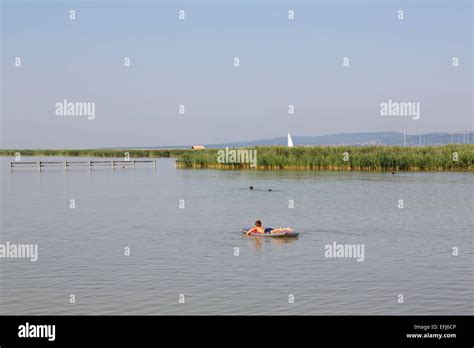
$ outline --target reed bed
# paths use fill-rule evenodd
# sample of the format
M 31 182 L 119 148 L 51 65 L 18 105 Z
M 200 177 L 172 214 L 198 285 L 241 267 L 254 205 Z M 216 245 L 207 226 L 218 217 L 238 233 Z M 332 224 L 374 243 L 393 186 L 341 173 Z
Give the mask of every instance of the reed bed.
M 247 169 L 278 170 L 337 170 L 360 171 L 474 171 L 474 144 L 465 145 L 453 145 L 410 147 L 378 146 L 305 146 L 290 148 L 282 146 L 267 146 L 244 148 L 248 150 L 257 150 L 257 164 L 254 169 L 249 163 L 218 163 L 217 149 L 194 152 L 184 152 L 177 163 L 177 168 Z

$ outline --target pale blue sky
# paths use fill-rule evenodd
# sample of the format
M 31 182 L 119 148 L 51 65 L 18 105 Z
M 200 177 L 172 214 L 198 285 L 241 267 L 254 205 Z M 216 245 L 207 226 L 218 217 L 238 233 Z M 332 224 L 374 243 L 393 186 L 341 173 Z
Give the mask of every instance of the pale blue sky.
M 337 133 L 376 131 L 406 131 L 410 133 L 472 129 L 472 1 L 439 1 L 110 1 L 2 1 L 2 137 L 0 146 L 6 148 L 69 148 L 131 146 L 157 146 L 229 142 L 283 136 L 287 133 L 310 136 Z M 388 100 L 421 102 L 421 118 L 417 121 L 407 118 L 380 117 L 379 104 Z M 96 119 L 55 116 L 55 103 L 65 100 L 96 103 Z M 123 57 L 131 57 L 132 68 L 123 68 Z M 457 69 L 451 66 L 451 57 L 459 57 L 460 65 Z M 296 114 L 291 116 L 286 112 L 289 104 L 295 104 Z M 177 14 L 180 9 L 186 10 L 186 21 L 180 21 Z M 343 68 L 341 59 L 346 56 L 350 58 L 350 67 Z M 288 20 L 288 9 L 295 10 L 296 20 Z M 396 19 L 399 8 L 405 11 L 405 20 Z M 14 67 L 15 57 L 22 57 L 22 67 Z M 232 59 L 240 57 L 241 67 L 234 68 Z M 186 114 L 178 115 L 179 104 L 185 104 Z M 69 20 L 70 9 L 76 10 L 76 20 Z

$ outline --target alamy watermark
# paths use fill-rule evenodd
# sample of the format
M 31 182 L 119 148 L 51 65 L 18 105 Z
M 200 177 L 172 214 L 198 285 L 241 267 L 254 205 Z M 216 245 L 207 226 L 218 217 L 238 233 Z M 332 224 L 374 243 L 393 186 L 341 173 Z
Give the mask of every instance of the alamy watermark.
M 325 245 L 325 258 L 353 258 L 357 259 L 357 261 L 361 262 L 365 260 L 365 244 L 339 244 L 335 241 L 331 244 Z
M 249 164 L 251 168 L 256 168 L 257 164 L 257 150 L 255 149 L 252 150 L 248 149 L 229 149 L 229 146 L 224 149 L 218 150 L 217 155 L 217 163 L 234 164 Z
M 55 341 L 55 325 L 45 325 L 31 324 L 27 321 L 26 323 L 18 327 L 18 338 L 46 338 L 50 341 Z
M 38 244 L 17 244 L 6 241 L 6 243 L 0 243 L 0 258 L 24 258 L 28 259 L 29 258 L 31 262 L 36 262 L 38 259 Z
M 90 120 L 95 120 L 95 102 L 71 102 L 64 99 L 64 100 L 55 104 L 55 116 L 73 116 L 86 117 Z
M 419 119 L 421 115 L 420 102 L 395 102 L 390 99 L 386 102 L 380 103 L 380 116 L 391 116 L 408 117 L 412 117 L 414 121 Z

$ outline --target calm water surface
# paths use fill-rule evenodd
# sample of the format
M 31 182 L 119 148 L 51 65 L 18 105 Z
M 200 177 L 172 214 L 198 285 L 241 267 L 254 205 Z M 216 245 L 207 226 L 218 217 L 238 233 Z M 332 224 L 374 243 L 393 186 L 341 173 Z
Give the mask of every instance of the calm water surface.
M 40 173 L 34 169 L 9 171 L 9 158 L 1 158 L 1 243 L 38 243 L 40 256 L 37 262 L 21 259 L 0 259 L 0 314 L 118 314 L 122 315 L 199 314 L 473 314 L 473 203 L 474 175 L 466 173 L 396 173 L 296 172 L 193 170 L 175 170 L 173 160 L 159 158 L 156 169 L 98 169 L 90 171 L 83 169 L 48 169 Z M 302 233 L 297 240 L 257 239 L 240 236 L 240 228 L 251 224 L 260 218 L 265 226 L 282 227 L 291 226 Z M 365 260 L 325 258 L 324 246 L 331 243 L 365 244 Z M 178 304 L 178 294 L 185 294 L 186 304 Z M 397 304 L 397 294 L 404 294 L 404 304 Z M 76 304 L 69 304 L 69 294 L 76 295 Z M 71 199 L 77 201 L 75 210 L 68 207 Z M 451 255 L 454 246 L 459 247 L 459 256 Z M 288 303 L 289 294 L 295 295 L 295 304 Z M 132 254 L 124 257 L 124 249 L 129 246 Z M 288 209 L 289 200 L 294 200 L 294 209 Z M 404 204 L 403 210 L 396 205 L 401 198 Z M 185 209 L 179 207 L 179 200 L 184 200 Z M 234 256 L 235 247 L 239 247 L 240 255 Z M 251 184 L 258 190 L 247 190 Z

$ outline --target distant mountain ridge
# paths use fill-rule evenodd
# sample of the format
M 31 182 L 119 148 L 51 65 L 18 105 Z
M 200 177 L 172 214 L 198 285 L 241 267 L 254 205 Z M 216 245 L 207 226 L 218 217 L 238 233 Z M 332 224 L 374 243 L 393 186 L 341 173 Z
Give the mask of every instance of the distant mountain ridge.
M 400 146 L 404 146 L 404 134 L 399 132 L 365 132 L 363 133 L 345 133 L 317 136 L 302 136 L 292 135 L 291 137 L 295 146 L 314 145 L 343 145 L 360 146 L 377 145 Z M 406 146 L 431 145 L 462 144 L 472 144 L 474 139 L 474 132 L 470 131 L 465 132 L 445 133 L 407 134 L 406 135 Z M 203 145 L 208 148 L 241 147 L 273 145 L 287 146 L 287 135 L 282 137 L 270 138 L 247 141 L 212 144 L 196 144 L 165 146 L 155 146 L 125 147 L 130 149 L 134 148 L 139 149 L 183 149 L 190 148 L 194 145 Z
M 368 132 L 366 133 L 347 133 L 317 136 L 300 136 L 292 135 L 292 139 L 295 146 L 302 145 L 350 145 L 354 146 L 375 145 L 404 146 L 404 134 L 397 132 Z M 434 145 L 472 143 L 474 136 L 474 132 L 465 132 L 463 133 L 431 133 L 411 135 L 406 134 L 406 146 L 429 145 Z M 249 141 L 216 144 L 206 144 L 205 147 L 237 147 L 267 145 L 287 145 L 287 136 Z

